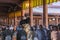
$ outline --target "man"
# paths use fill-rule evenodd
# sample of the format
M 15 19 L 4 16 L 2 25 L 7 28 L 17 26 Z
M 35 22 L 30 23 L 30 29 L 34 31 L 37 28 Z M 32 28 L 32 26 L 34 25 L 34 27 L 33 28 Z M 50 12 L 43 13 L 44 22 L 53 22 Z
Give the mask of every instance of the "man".
M 42 36 L 41 32 L 40 27 L 39 25 L 36 25 L 36 30 L 34 32 L 35 36 L 34 34 L 34 40 L 42 40 Z
M 58 31 L 57 30 L 57 26 L 53 26 L 53 31 L 51 33 L 51 40 L 57 40 L 57 35 Z
M 45 26 L 40 25 L 40 28 L 42 36 L 42 40 L 48 40 L 47 29 L 46 30 Z

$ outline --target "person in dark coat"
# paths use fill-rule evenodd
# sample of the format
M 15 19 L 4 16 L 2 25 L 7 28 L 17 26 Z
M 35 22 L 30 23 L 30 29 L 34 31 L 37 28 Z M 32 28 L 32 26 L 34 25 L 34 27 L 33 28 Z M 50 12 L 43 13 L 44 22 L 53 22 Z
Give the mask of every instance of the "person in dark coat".
M 27 40 L 27 34 L 24 29 L 23 24 L 29 24 L 30 20 L 30 18 L 25 18 L 27 19 L 22 19 L 20 22 L 18 27 L 17 28 L 17 40 Z
M 26 32 L 24 31 L 22 26 L 21 25 L 17 27 L 17 40 L 27 40 L 26 36 L 27 36 Z
M 34 34 L 34 40 L 42 40 L 42 34 L 40 28 L 40 26 L 39 25 L 35 26 L 37 27 L 35 31 L 34 32 L 35 36 Z
M 48 40 L 47 30 L 44 26 L 40 25 L 40 28 L 42 36 L 42 40 Z
M 17 34 L 17 40 L 21 40 L 20 35 L 20 31 L 22 30 L 22 26 L 21 25 L 16 28 Z
M 3 38 L 2 40 L 5 40 L 6 36 L 11 35 L 11 33 L 8 27 L 5 28 L 7 29 L 2 32 Z

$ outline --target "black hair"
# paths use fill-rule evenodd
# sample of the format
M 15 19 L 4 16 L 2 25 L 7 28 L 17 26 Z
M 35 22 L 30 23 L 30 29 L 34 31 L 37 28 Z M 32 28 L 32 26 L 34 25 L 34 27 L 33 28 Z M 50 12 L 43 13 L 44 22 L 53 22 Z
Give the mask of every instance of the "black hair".
M 59 31 L 58 30 L 58 26 L 53 26 L 53 28 L 52 26 L 53 30 Z M 54 28 L 55 28 L 56 29 L 54 29 Z
M 30 22 L 30 18 L 28 16 L 28 18 L 20 21 L 20 25 L 25 24 L 29 24 Z

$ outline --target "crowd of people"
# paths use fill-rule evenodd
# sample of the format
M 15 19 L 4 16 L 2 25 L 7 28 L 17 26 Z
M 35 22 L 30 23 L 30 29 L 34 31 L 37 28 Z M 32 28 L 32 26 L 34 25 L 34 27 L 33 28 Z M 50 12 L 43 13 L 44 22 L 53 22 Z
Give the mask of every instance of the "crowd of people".
M 59 36 L 57 35 L 60 35 L 59 29 L 60 31 L 60 25 L 49 25 L 48 28 L 48 30 L 45 26 L 39 25 L 30 26 L 29 24 L 30 20 L 29 22 L 30 19 L 28 18 L 24 20 L 21 20 L 19 24 L 16 28 L 16 29 L 15 31 L 13 25 L 9 26 L 3 25 L 4 26 L 0 26 L 0 38 L 1 36 L 0 40 L 14 40 L 12 39 L 14 34 L 16 36 L 16 40 L 59 40 Z

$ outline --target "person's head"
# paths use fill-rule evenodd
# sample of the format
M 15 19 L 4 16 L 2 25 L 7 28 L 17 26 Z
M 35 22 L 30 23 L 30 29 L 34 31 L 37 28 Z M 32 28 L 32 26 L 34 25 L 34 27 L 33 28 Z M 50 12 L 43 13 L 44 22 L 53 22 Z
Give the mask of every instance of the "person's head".
M 30 22 L 30 18 L 28 17 L 25 19 L 21 20 L 19 24 L 21 25 L 24 24 L 29 24 Z
M 2 27 L 3 32 L 5 29 L 6 31 L 6 26 L 4 24 Z
M 5 24 L 4 26 L 3 24 L 2 28 L 6 28 Z
M 42 27 L 44 26 L 40 25 L 40 29 L 44 28 Z
M 57 26 L 53 26 L 53 30 L 56 31 L 58 30 L 58 27 Z

